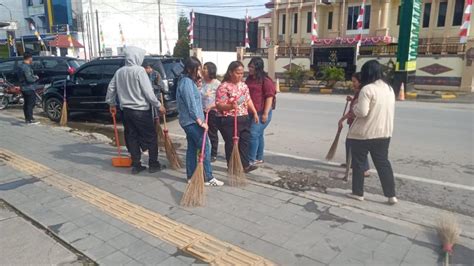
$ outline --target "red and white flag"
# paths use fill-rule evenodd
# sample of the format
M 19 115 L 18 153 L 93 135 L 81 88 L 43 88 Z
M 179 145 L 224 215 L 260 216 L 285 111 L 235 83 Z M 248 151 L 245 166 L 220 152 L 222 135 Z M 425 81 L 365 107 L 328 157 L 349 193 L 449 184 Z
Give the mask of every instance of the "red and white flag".
M 69 47 L 72 48 L 73 46 L 72 36 L 71 35 L 69 26 L 67 23 L 66 28 L 67 33 L 66 31 L 68 41 L 69 43 Z
M 167 36 L 165 27 L 163 21 L 163 17 L 161 14 L 160 17 L 161 31 L 163 32 L 165 40 L 167 47 L 167 54 L 170 54 L 170 49 L 169 42 Z
M 316 0 L 314 4 L 313 11 L 312 31 L 311 41 L 311 45 L 315 45 L 318 39 L 318 30 L 317 13 L 317 0 Z
M 359 45 L 360 45 L 362 38 L 363 29 L 364 25 L 365 5 L 366 0 L 363 0 L 360 9 L 359 14 L 357 20 L 357 27 L 358 33 L 356 36 L 356 40 L 358 44 Z
M 471 18 L 473 4 L 473 0 L 467 0 L 467 1 L 464 13 L 464 21 L 462 25 L 461 24 L 460 35 L 460 43 L 467 43 L 469 31 L 470 30 Z
M 193 47 L 194 41 L 194 31 L 195 15 L 194 11 L 192 9 L 191 14 L 191 19 L 190 24 L 188 28 L 189 36 L 189 43 L 191 47 Z
M 119 29 L 121 41 L 123 47 L 126 47 L 126 44 L 122 28 L 120 22 L 119 24 Z
M 33 32 L 34 30 L 34 35 L 36 36 L 42 47 L 46 47 L 44 41 L 43 41 L 41 36 L 39 32 L 37 30 L 34 24 L 32 23 L 30 23 L 30 28 Z
M 246 21 L 245 34 L 245 48 L 250 48 L 250 43 L 248 34 L 249 28 L 249 23 L 248 8 L 246 11 L 246 19 L 245 17 Z

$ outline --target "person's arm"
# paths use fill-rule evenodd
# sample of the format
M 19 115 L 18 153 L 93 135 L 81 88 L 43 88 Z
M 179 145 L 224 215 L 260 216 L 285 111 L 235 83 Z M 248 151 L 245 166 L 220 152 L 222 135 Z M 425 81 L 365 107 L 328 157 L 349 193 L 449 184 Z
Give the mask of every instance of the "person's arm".
M 206 127 L 206 126 L 205 122 L 201 120 L 198 116 L 197 109 L 198 111 L 198 104 L 195 99 L 194 94 L 194 85 L 192 80 L 188 78 L 182 78 L 180 86 L 184 87 L 180 90 L 182 97 L 182 98 L 188 108 L 189 114 L 192 120 L 193 119 L 200 126 L 204 128 Z
M 35 77 L 33 70 L 31 66 L 28 66 L 24 68 L 25 81 L 26 79 L 27 83 L 35 83 L 38 79 L 36 75 Z
M 108 86 L 106 97 L 106 103 L 108 103 L 110 107 L 110 111 L 111 113 L 116 112 L 116 99 L 117 95 L 116 86 L 116 75 L 114 75 L 110 82 Z
M 262 85 L 263 91 L 263 96 L 265 99 L 264 103 L 264 107 L 262 117 L 262 123 L 266 123 L 270 111 L 271 111 L 273 104 L 274 99 L 276 92 L 273 82 L 270 78 L 266 77 L 265 77 Z
M 223 84 L 221 84 L 216 91 L 216 102 L 215 100 L 216 107 L 219 111 L 223 112 L 226 111 L 230 111 L 234 109 L 234 102 L 226 103 L 229 98 L 229 96 L 227 92 L 226 83 Z
M 371 94 L 371 87 L 363 87 L 356 102 L 353 109 L 353 112 L 356 117 L 366 117 L 368 114 L 370 110 Z
M 247 103 L 250 110 L 253 114 L 254 121 L 257 125 L 259 122 L 259 117 L 256 109 L 254 105 L 252 100 L 250 98 Z
M 148 76 L 144 69 L 141 70 L 143 71 L 139 71 L 138 77 L 138 81 L 141 89 L 147 101 L 154 107 L 159 109 L 162 114 L 165 111 L 161 103 L 157 98 L 154 92 L 152 85 Z

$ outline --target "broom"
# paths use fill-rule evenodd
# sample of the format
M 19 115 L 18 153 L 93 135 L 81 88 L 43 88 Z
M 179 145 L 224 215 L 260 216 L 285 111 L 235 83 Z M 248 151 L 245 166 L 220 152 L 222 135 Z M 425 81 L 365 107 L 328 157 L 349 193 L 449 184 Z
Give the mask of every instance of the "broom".
M 68 120 L 67 102 L 66 93 L 66 81 L 64 87 L 63 92 L 63 104 L 61 114 L 60 122 L 60 126 L 64 127 L 67 126 Z
M 238 128 L 237 117 L 237 113 L 234 116 L 234 131 L 233 144 L 233 148 L 228 168 L 228 175 L 231 186 L 243 186 L 247 184 L 247 180 L 242 163 L 240 155 L 239 146 Z
M 164 136 L 163 129 L 161 128 L 160 121 L 159 113 L 154 109 L 153 109 L 155 120 L 155 129 L 157 133 L 157 135 L 158 141 L 157 141 L 159 146 L 164 147 L 164 141 L 165 137 Z
M 449 256 L 453 254 L 453 248 L 454 244 L 458 241 L 460 233 L 460 229 L 458 224 L 453 214 L 442 216 L 439 220 L 437 224 L 437 231 L 440 238 L 443 244 L 443 251 L 445 254 L 445 265 L 448 266 L 449 264 Z
M 204 187 L 204 166 L 203 164 L 205 156 L 205 150 L 208 130 L 205 130 L 203 136 L 201 151 L 198 164 L 191 178 L 191 181 L 187 185 L 186 189 L 181 200 L 180 205 L 186 207 L 192 207 L 203 206 L 205 198 Z M 206 113 L 206 125 L 208 121 L 208 113 Z
M 177 170 L 182 168 L 182 163 L 179 157 L 176 152 L 176 150 L 170 138 L 168 131 L 166 118 L 166 114 L 163 114 L 163 118 L 164 126 L 163 130 L 164 134 L 164 144 L 165 148 L 166 156 L 169 162 L 172 169 Z M 161 101 L 164 105 L 164 101 L 163 94 L 161 94 Z
M 343 179 L 344 182 L 347 182 L 348 180 L 349 175 L 351 167 L 352 167 L 352 157 L 351 148 L 349 147 L 348 155 L 346 163 L 345 175 Z
M 338 128 L 338 130 L 334 140 L 326 156 L 326 160 L 330 161 L 331 160 L 334 158 L 337 148 L 339 140 L 340 135 L 342 131 L 342 127 Z M 345 107 L 344 109 L 343 116 L 345 115 L 348 105 L 349 101 L 346 101 Z

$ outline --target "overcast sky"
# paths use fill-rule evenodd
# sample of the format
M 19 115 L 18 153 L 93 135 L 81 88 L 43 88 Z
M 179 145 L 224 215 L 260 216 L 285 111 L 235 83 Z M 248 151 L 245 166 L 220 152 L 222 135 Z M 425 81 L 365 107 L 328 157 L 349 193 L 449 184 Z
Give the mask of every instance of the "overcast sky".
M 256 17 L 266 13 L 270 11 L 265 8 L 264 4 L 271 0 L 239 0 L 198 0 L 200 1 L 192 0 L 177 0 L 177 5 L 188 6 L 186 7 L 178 7 L 178 13 L 182 10 L 188 14 L 193 8 L 195 12 L 229 17 L 240 18 L 244 18 L 246 13 L 246 9 L 248 8 L 249 16 Z M 232 7 L 221 7 L 223 6 L 234 6 Z M 196 7 L 198 6 L 205 6 L 203 7 Z

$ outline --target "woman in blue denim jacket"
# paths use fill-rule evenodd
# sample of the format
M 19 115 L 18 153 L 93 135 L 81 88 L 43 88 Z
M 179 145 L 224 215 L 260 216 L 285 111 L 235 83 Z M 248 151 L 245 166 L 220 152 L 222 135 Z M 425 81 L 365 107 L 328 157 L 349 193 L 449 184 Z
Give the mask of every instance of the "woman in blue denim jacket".
M 186 164 L 186 168 L 188 183 L 197 166 L 197 155 L 203 140 L 204 131 L 209 128 L 205 120 L 201 96 L 196 83 L 200 80 L 201 62 L 195 57 L 190 57 L 185 61 L 183 74 L 178 83 L 177 92 L 177 103 L 179 114 L 179 122 L 186 134 L 187 141 Z M 206 138 L 206 146 L 204 162 L 205 182 L 205 186 L 221 186 L 225 183 L 214 178 L 212 172 L 210 143 L 209 138 Z

